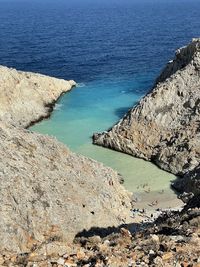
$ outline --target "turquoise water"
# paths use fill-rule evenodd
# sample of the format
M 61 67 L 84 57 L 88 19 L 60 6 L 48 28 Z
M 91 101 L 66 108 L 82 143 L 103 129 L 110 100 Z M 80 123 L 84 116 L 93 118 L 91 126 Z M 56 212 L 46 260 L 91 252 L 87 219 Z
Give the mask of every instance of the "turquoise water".
M 147 184 L 147 189 L 152 193 L 144 193 L 147 200 L 157 197 L 162 198 L 162 202 L 176 198 L 169 186 L 170 182 L 175 177 L 159 169 L 150 163 L 122 154 L 99 147 L 93 146 L 91 142 L 91 137 L 94 132 L 106 130 L 119 120 L 129 108 L 133 106 L 138 100 L 143 95 L 151 88 L 154 80 L 168 60 L 174 56 L 174 50 L 188 43 L 194 37 L 200 36 L 200 22 L 199 18 L 200 10 L 199 0 L 113 0 L 108 1 L 102 0 L 59 0 L 55 1 L 49 0 L 42 1 L 36 0 L 32 1 L 20 0 L 0 0 L 0 34 L 1 38 L 0 47 L 0 64 L 26 71 L 33 71 L 68 80 L 72 79 L 83 84 L 61 98 L 50 120 L 44 121 L 32 128 L 33 130 L 55 136 L 74 151 L 98 160 L 120 172 L 125 177 L 125 186 L 133 192 L 144 192 L 143 184 Z M 159 194 L 160 190 L 164 190 L 167 194 Z
M 95 131 L 96 132 L 108 129 L 122 117 L 126 111 L 136 103 L 140 97 L 140 95 L 131 92 L 132 85 L 131 82 L 117 81 L 112 82 L 110 81 L 104 82 L 101 80 L 84 84 L 79 84 L 77 88 L 74 89 L 63 97 L 56 106 L 55 111 L 49 121 L 43 121 L 40 125 L 36 125 L 34 129 L 44 130 L 46 133 L 55 135 L 59 140 L 67 144 L 73 150 L 79 150 L 83 145 L 91 143 L 91 137 Z M 137 87 L 137 84 L 133 85 Z
M 153 193 L 163 190 L 175 197 L 169 186 L 171 180 L 175 179 L 174 176 L 161 170 L 154 165 L 143 160 L 132 157 L 128 155 L 93 145 L 91 137 L 93 133 L 105 130 L 109 128 L 121 118 L 129 108 L 136 104 L 138 100 L 143 96 L 139 93 L 135 93 L 143 84 L 141 76 L 139 80 L 123 80 L 119 79 L 111 80 L 100 80 L 89 82 L 85 84 L 80 84 L 70 92 L 63 96 L 56 105 L 55 109 L 50 119 L 44 120 L 30 129 L 46 134 L 56 136 L 58 140 L 64 143 L 73 151 L 104 163 L 106 165 L 118 171 L 125 178 L 125 186 L 129 191 L 142 193 L 145 190 L 149 190 Z

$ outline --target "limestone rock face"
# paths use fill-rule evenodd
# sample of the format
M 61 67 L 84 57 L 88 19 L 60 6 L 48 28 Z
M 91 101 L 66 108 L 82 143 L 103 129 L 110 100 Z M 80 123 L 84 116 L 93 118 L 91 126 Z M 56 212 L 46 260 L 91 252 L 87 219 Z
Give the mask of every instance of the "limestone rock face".
M 49 105 L 53 104 L 62 93 L 68 91 L 76 83 L 57 79 L 37 74 L 21 72 L 4 67 L 0 67 L 0 219 L 0 251 L 29 252 L 46 245 L 54 246 L 51 242 L 57 242 L 65 245 L 71 242 L 78 232 L 93 227 L 101 227 L 116 226 L 130 220 L 130 197 L 128 193 L 119 183 L 120 178 L 117 173 L 99 163 L 73 153 L 55 139 L 28 131 L 23 128 L 40 119 L 49 115 Z
M 0 230 L 0 249 L 19 252 L 24 252 L 29 251 L 38 245 L 55 240 L 61 242 L 70 242 L 78 232 L 91 227 L 105 227 L 122 224 L 129 221 L 130 201 L 128 194 L 120 184 L 118 174 L 109 168 L 104 167 L 103 165 L 94 161 L 70 152 L 64 145 L 52 138 L 34 133 L 0 122 Z
M 200 39 L 193 39 L 191 43 L 187 46 L 177 50 L 174 60 L 169 62 L 166 67 L 158 78 L 154 87 L 139 103 L 136 107 L 129 111 L 127 115 L 116 125 L 109 131 L 94 135 L 93 139 L 95 144 L 101 145 L 107 147 L 133 155 L 144 159 L 153 161 L 160 167 L 177 175 L 183 175 L 192 170 L 199 165 L 200 151 L 200 127 L 199 129 L 200 113 Z
M 69 91 L 76 83 L 73 81 L 67 81 L 50 77 L 44 75 L 27 72 L 19 71 L 2 66 L 0 66 L 0 119 L 18 126 L 26 127 L 33 122 L 49 116 L 49 111 L 50 113 L 52 103 L 54 103 L 62 93 Z

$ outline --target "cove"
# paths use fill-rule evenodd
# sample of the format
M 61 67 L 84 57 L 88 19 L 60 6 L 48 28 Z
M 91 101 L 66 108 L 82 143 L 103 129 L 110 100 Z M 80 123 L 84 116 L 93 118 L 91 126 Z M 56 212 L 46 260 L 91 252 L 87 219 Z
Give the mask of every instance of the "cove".
M 98 132 L 106 130 L 122 118 L 129 108 L 133 107 L 142 96 L 142 92 L 141 88 L 146 86 L 145 81 L 147 79 L 141 76 L 139 77 L 130 79 L 114 78 L 101 78 L 85 83 L 81 83 L 71 91 L 60 98 L 57 103 L 50 119 L 41 121 L 41 122 L 31 127 L 31 130 L 44 134 L 55 136 L 60 141 L 67 145 L 73 151 L 103 163 L 103 164 L 112 168 L 121 174 L 124 179 L 124 186 L 133 193 L 139 207 L 145 207 L 154 200 L 158 201 L 158 207 L 166 207 L 176 206 L 177 200 L 176 194 L 170 188 L 170 182 L 176 178 L 175 176 L 166 172 L 161 170 L 152 163 L 115 151 L 93 145 L 91 137 L 94 132 Z

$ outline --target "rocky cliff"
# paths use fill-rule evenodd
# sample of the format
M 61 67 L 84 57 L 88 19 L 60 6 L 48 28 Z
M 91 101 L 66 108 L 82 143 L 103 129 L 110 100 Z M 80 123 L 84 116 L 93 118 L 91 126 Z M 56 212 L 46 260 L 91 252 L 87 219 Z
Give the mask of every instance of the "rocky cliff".
M 73 81 L 69 81 L 58 79 L 43 75 L 34 73 L 26 72 L 19 71 L 2 66 L 0 66 L 0 119 L 12 124 L 24 127 L 28 126 L 32 123 L 48 116 L 52 110 L 52 106 L 59 96 L 68 91 L 77 84 Z
M 0 199 L 0 248 L 12 249 L 14 251 L 26 251 L 31 249 L 36 245 L 40 244 L 50 239 L 62 241 L 72 241 L 75 235 L 84 229 L 88 229 L 93 226 L 106 227 L 123 223 L 127 221 L 130 208 L 128 194 L 119 183 L 117 173 L 97 162 L 72 153 L 63 145 L 52 138 L 34 133 L 11 126 L 6 125 L 0 121 L 0 186 L 1 190 Z
M 139 103 L 136 107 L 129 111 L 127 115 L 116 125 L 109 131 L 94 135 L 93 139 L 95 144 L 107 147 L 130 154 L 131 155 L 155 162 L 158 166 L 177 175 L 183 176 L 198 166 L 200 157 L 200 132 L 199 128 L 200 116 L 200 39 L 193 39 L 188 46 L 178 49 L 174 59 L 168 63 L 166 67 L 158 78 L 154 87 Z
M 119 227 L 107 228 L 112 225 L 118 225 L 129 220 L 130 199 L 128 194 L 119 183 L 117 173 L 99 163 L 73 153 L 53 138 L 41 135 L 22 129 L 34 121 L 49 114 L 46 104 L 52 104 L 60 94 L 53 98 L 49 86 L 43 87 L 45 99 L 33 94 L 32 100 L 37 108 L 36 114 L 34 108 L 27 109 L 28 117 L 22 111 L 20 107 L 28 106 L 30 95 L 27 87 L 22 92 L 24 99 L 22 104 L 20 99 L 21 89 L 15 100 L 11 97 L 10 92 L 15 91 L 8 83 L 1 94 L 5 97 L 0 99 L 0 241 L 0 266 L 20 267 L 29 266 L 39 267 L 84 266 L 157 266 L 199 266 L 199 252 L 200 237 L 199 239 L 200 211 L 196 207 L 200 207 L 200 195 L 196 192 L 196 196 L 191 199 L 181 212 L 176 211 L 164 213 L 155 222 L 147 223 L 145 218 L 144 224 L 140 227 L 136 224 L 125 225 Z M 94 141 L 112 148 L 155 161 L 162 167 L 177 173 L 185 173 L 185 178 L 175 186 L 183 189 L 198 186 L 199 173 L 198 156 L 198 82 L 198 74 L 199 40 L 194 40 L 189 46 L 178 51 L 174 61 L 170 62 L 157 81 L 155 88 L 142 100 L 138 106 L 130 111 L 124 119 L 109 132 L 94 136 Z M 54 79 L 59 92 L 63 91 Z M 76 235 L 74 244 L 69 244 Z M 47 81 L 53 79 L 42 76 Z M 5 106 L 4 100 L 9 100 Z
M 70 89 L 74 83 L 56 79 L 37 74 L 16 72 L 18 71 L 1 67 L 0 72 L 0 196 L 0 251 L 27 252 L 34 251 L 35 247 L 42 248 L 43 245 L 48 246 L 50 250 L 55 252 L 56 248 L 53 244 L 59 244 L 59 248 L 70 243 L 78 232 L 93 227 L 106 227 L 120 224 L 129 221 L 130 203 L 129 195 L 119 183 L 119 177 L 117 173 L 99 163 L 73 153 L 55 139 L 25 130 L 20 126 L 25 127 L 34 121 L 47 115 L 49 111 L 46 105 L 53 102 L 64 92 Z

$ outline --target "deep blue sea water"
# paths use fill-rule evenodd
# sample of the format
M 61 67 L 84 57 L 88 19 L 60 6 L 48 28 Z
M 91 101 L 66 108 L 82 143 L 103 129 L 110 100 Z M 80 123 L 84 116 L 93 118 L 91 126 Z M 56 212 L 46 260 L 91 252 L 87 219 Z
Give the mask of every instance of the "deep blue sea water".
M 43 122 L 32 128 L 33 130 L 54 135 L 61 141 L 65 143 L 74 151 L 101 161 L 122 173 L 126 180 L 127 187 L 135 192 L 141 184 L 148 181 L 153 191 L 157 191 L 169 187 L 169 181 L 174 177 L 161 171 L 151 164 L 120 153 L 97 147 L 91 144 L 91 137 L 93 132 L 106 130 L 121 118 L 127 110 L 137 102 L 151 87 L 155 79 L 167 61 L 173 57 L 175 49 L 186 44 L 194 37 L 200 36 L 200 0 L 112 0 L 108 1 L 102 0 L 60 0 L 56 1 L 50 0 L 0 0 L 0 64 L 26 71 L 32 71 L 66 79 L 74 79 L 80 85 L 61 99 L 51 119 Z

